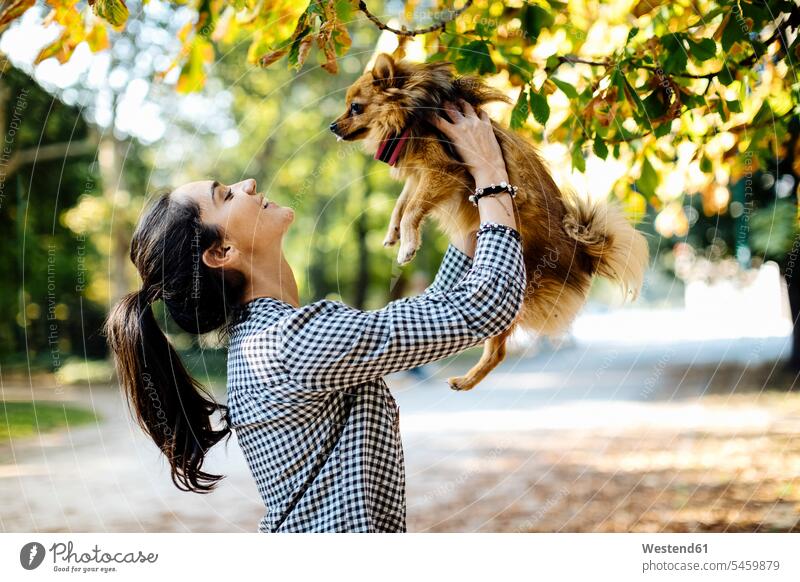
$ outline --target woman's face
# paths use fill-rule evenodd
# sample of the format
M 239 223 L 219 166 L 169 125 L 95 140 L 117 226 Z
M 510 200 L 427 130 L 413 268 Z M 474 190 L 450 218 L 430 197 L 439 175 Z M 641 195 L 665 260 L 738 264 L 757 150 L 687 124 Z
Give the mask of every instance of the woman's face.
M 225 236 L 224 245 L 233 247 L 237 253 L 245 258 L 257 255 L 279 253 L 283 236 L 295 217 L 292 208 L 280 206 L 268 200 L 261 194 L 257 193 L 255 179 L 248 179 L 231 185 L 222 184 L 216 181 L 199 181 L 183 185 L 173 191 L 172 196 L 191 198 L 199 205 L 202 219 L 205 224 L 213 224 L 222 226 Z

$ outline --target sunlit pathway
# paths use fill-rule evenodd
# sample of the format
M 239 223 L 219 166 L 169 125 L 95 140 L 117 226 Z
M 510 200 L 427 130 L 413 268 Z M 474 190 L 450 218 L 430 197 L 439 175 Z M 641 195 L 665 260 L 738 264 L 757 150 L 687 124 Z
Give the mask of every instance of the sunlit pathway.
M 472 393 L 453 393 L 443 379 L 464 370 L 472 354 L 428 368 L 433 377 L 420 381 L 405 373 L 388 378 L 401 409 L 401 422 L 408 472 L 408 522 L 410 531 L 488 531 L 753 529 L 763 522 L 766 529 L 797 529 L 800 476 L 800 398 L 791 393 L 762 393 L 770 369 L 765 363 L 781 355 L 787 344 L 783 337 L 732 341 L 725 340 L 652 346 L 580 344 L 558 350 L 512 356 Z M 207 496 L 180 492 L 172 486 L 165 462 L 129 419 L 123 402 L 115 388 L 69 389 L 63 397 L 95 409 L 105 420 L 99 425 L 0 447 L 0 530 L 5 531 L 254 531 L 263 510 L 236 441 L 213 450 L 207 469 L 227 475 L 217 491 Z M 26 393 L 26 386 L 5 386 L 8 397 Z M 37 387 L 40 396 L 52 393 L 52 387 Z

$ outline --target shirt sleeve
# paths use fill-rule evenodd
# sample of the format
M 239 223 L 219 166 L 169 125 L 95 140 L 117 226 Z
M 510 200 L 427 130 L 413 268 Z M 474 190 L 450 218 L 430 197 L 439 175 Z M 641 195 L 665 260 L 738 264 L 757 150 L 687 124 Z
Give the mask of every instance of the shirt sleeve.
M 465 254 L 452 244 L 449 244 L 436 275 L 432 283 L 423 293 L 423 295 L 433 293 L 449 290 L 461 279 L 466 275 L 473 263 L 473 259 Z
M 280 354 L 287 371 L 297 383 L 310 390 L 335 390 L 349 388 L 394 372 L 409 369 L 457 353 L 505 330 L 512 324 L 521 307 L 525 284 L 525 272 L 518 232 L 509 228 L 479 231 L 474 261 L 466 276 L 446 290 L 446 280 L 451 276 L 443 273 L 438 284 L 417 297 L 400 299 L 379 310 L 362 311 L 336 301 L 324 300 L 299 308 L 282 320 L 280 332 Z

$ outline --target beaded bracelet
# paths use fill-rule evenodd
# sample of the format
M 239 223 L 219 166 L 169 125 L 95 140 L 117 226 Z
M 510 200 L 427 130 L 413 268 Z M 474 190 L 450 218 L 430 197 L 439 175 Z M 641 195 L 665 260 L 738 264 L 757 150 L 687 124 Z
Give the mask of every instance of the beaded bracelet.
M 469 196 L 469 200 L 474 206 L 478 206 L 478 200 L 485 196 L 495 195 L 506 191 L 513 199 L 515 196 L 518 189 L 516 186 L 512 186 L 508 182 L 503 181 L 498 184 L 492 184 L 486 187 L 480 188 L 476 188 L 475 193 Z
M 476 238 L 483 234 L 483 233 L 492 231 L 507 232 L 511 234 L 513 238 L 521 242 L 521 235 L 517 230 L 510 226 L 491 222 L 486 222 L 481 224 L 476 233 Z

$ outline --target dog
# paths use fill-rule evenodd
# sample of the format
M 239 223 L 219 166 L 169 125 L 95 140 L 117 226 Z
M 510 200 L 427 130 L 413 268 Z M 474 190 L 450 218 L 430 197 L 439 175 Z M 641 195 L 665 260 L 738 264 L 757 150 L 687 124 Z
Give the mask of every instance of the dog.
M 463 376 L 447 379 L 454 390 L 470 390 L 504 359 L 506 340 L 517 325 L 545 336 L 558 337 L 566 331 L 586 301 L 593 275 L 603 276 L 620 284 L 627 299 L 638 297 L 649 258 L 647 239 L 630 224 L 619 206 L 608 202 L 590 203 L 569 190 L 560 191 L 532 142 L 492 121 L 493 130 L 502 149 L 510 184 L 518 187 L 515 201 L 526 270 L 526 290 L 521 311 L 510 329 L 486 341 L 480 361 Z M 403 265 L 413 258 L 421 243 L 420 228 L 425 217 L 432 214 L 446 234 L 460 236 L 473 232 L 479 227 L 479 211 L 467 198 L 475 190 L 475 182 L 448 140 L 429 121 L 431 115 L 443 111 L 445 102 L 467 101 L 475 110 L 491 101 L 509 101 L 507 97 L 475 76 L 456 76 L 450 62 L 420 64 L 394 60 L 391 55 L 379 53 L 371 70 L 362 75 L 346 92 L 346 111 L 329 126 L 340 141 L 364 140 L 367 151 L 392 166 L 392 178 L 406 181 L 392 212 L 384 246 L 392 246 L 399 241 L 398 262 Z

